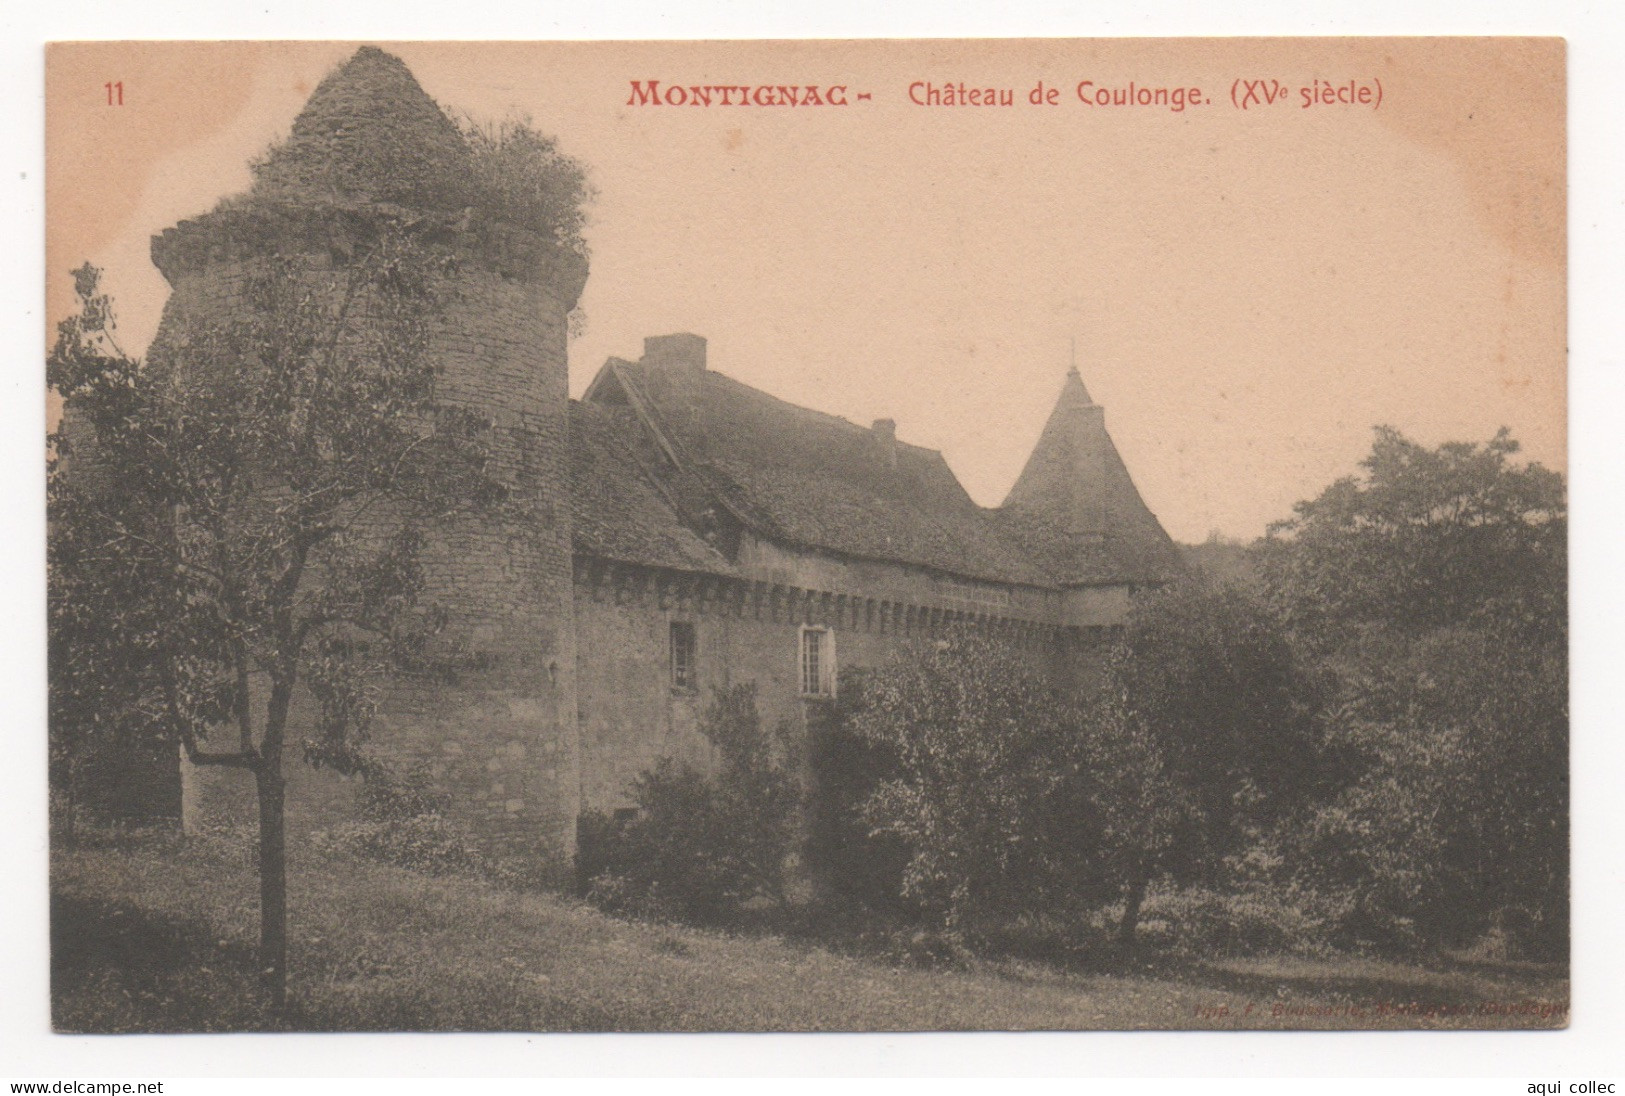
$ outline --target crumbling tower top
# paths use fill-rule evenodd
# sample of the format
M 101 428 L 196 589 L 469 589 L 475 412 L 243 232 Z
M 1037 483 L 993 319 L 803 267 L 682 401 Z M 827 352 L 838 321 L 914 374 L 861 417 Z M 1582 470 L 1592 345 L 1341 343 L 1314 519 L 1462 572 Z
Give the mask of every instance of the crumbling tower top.
M 471 155 L 459 131 L 399 58 L 373 46 L 364 46 L 322 80 L 294 122 L 288 139 L 274 147 L 256 169 L 252 196 L 293 201 L 308 200 L 344 204 L 382 202 L 418 209 L 453 210 L 463 208 Z
M 254 183 L 246 195 L 225 199 L 209 213 L 183 222 L 153 238 L 152 260 L 173 286 L 189 274 L 206 274 L 221 264 L 300 255 L 335 264 L 346 262 L 387 232 L 399 232 L 508 279 L 546 285 L 567 310 L 578 300 L 588 270 L 584 250 L 561 243 L 555 231 L 507 205 L 505 192 L 483 172 L 471 145 L 398 57 L 365 45 L 321 81 L 293 123 L 290 134 L 254 166 Z

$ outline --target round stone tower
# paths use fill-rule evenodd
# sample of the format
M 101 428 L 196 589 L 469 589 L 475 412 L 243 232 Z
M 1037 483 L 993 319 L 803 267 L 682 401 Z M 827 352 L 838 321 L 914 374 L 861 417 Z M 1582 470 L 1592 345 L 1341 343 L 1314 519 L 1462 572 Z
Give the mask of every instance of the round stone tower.
M 391 683 L 371 738 L 373 750 L 399 768 L 423 772 L 485 841 L 508 852 L 551 858 L 571 852 L 579 793 L 579 753 L 575 706 L 567 408 L 566 319 L 586 281 L 586 260 L 553 237 L 464 203 L 473 160 L 464 138 L 397 57 L 366 46 L 321 81 L 283 142 L 257 166 L 252 190 L 153 239 L 152 258 L 173 289 L 151 357 L 157 362 L 200 321 L 249 307 L 249 280 L 278 263 L 324 284 L 386 232 L 410 232 L 435 253 L 446 284 L 428 331 L 440 402 L 467 408 L 492 424 L 492 471 L 522 503 L 523 520 L 468 519 L 444 531 L 425 550 L 426 600 L 449 611 L 446 639 L 468 653 L 469 669 L 451 684 Z M 322 819 L 337 796 L 290 759 L 289 826 Z M 183 779 L 195 801 L 218 797 L 208 782 L 231 781 L 232 774 L 198 771 Z

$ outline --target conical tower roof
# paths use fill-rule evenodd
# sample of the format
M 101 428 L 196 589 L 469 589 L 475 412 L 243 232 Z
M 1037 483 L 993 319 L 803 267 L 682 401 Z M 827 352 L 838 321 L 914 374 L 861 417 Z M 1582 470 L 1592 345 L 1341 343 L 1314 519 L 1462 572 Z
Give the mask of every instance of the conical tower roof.
M 1075 367 L 1068 372 L 1056 405 L 1023 471 L 999 511 L 1024 547 L 1042 560 L 1063 584 L 1166 582 L 1181 566 L 1176 548 L 1142 498 L 1105 427 L 1105 409 L 1093 401 Z
M 255 197 L 343 204 L 385 202 L 413 208 L 447 210 L 463 207 L 471 156 L 461 134 L 400 59 L 376 47 L 364 46 L 322 80 L 293 124 L 289 138 L 273 149 L 255 171 Z
M 1080 373 L 1076 366 L 1072 366 L 1068 372 L 1058 404 L 1070 404 L 1080 406 L 1095 406 L 1085 386 Z
M 1106 452 L 1115 455 L 1115 448 L 1104 428 L 1104 409 L 1093 402 L 1076 368 L 1068 372 L 1058 399 L 1039 440 L 1004 504 L 1007 509 L 1040 511 L 1073 532 L 1102 533 L 1104 517 L 1104 473 Z

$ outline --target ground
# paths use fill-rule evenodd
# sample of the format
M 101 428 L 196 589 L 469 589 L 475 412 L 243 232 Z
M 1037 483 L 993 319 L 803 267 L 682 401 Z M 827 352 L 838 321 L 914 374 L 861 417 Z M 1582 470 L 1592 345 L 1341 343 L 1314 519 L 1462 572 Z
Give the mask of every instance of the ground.
M 1164 959 L 1114 973 L 1088 972 L 1010 960 L 979 962 L 966 969 L 922 968 L 834 950 L 791 937 L 731 934 L 612 918 L 571 899 L 460 879 L 430 877 L 362 861 L 296 854 L 290 868 L 291 1012 L 280 1022 L 265 1015 L 253 987 L 256 879 L 241 846 L 152 835 L 60 847 L 53 858 L 53 1019 L 58 1030 L 78 1032 L 299 1030 L 636 1031 L 1287 1028 L 1510 1028 L 1563 1026 L 1568 998 L 1566 970 L 1535 965 L 1395 962 L 1359 957 L 1206 961 Z

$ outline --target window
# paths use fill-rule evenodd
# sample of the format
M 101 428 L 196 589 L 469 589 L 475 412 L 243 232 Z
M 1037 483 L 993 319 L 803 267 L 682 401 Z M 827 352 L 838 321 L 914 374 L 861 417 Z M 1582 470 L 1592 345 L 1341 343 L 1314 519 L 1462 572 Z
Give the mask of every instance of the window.
M 801 693 L 808 696 L 830 696 L 834 694 L 835 672 L 834 637 L 826 628 L 802 628 L 801 637 L 800 667 Z
M 672 688 L 686 691 L 696 689 L 696 638 L 693 623 L 673 621 L 670 625 L 670 675 Z

